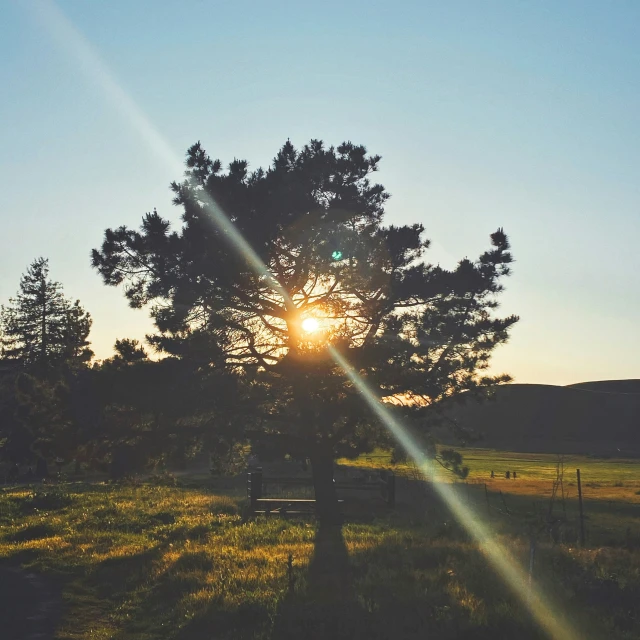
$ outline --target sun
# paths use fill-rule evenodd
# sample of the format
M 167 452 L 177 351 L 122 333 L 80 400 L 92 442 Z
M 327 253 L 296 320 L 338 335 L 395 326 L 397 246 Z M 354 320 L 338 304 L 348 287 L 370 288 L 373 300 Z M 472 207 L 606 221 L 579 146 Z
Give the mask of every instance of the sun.
M 321 327 L 319 322 L 316 318 L 310 317 L 302 320 L 302 328 L 305 332 L 310 333 L 317 331 Z

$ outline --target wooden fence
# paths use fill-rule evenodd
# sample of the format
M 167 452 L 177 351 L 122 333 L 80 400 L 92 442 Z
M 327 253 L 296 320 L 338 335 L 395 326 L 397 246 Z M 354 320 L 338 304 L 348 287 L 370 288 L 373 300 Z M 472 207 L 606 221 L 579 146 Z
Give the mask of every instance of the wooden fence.
M 313 479 L 309 477 L 265 477 L 261 468 L 247 472 L 247 496 L 250 501 L 252 513 L 305 513 L 315 508 L 315 499 L 306 499 L 286 497 L 282 497 L 283 489 L 313 487 Z M 336 490 L 339 497 L 343 492 L 360 491 L 377 492 L 391 508 L 395 507 L 396 489 L 395 475 L 391 471 L 381 470 L 375 477 L 373 481 L 369 480 L 347 479 L 336 482 Z

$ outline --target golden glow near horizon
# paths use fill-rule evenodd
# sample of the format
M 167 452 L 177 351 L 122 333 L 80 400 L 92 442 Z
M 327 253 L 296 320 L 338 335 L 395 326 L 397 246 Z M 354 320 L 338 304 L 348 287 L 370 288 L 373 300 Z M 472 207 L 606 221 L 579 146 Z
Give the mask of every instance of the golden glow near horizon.
M 319 330 L 320 326 L 320 323 L 318 319 L 313 317 L 307 317 L 302 322 L 302 328 L 305 332 L 309 333 L 313 333 Z
M 155 129 L 146 115 L 123 89 L 92 47 L 52 0 L 41 0 L 34 5 L 39 18 L 60 46 L 66 48 L 74 57 L 90 80 L 101 86 L 106 98 L 130 123 L 148 147 L 163 159 L 172 170 L 183 167 L 181 157 L 174 153 L 163 136 Z M 433 482 L 434 489 L 439 492 L 456 518 L 477 543 L 479 548 L 505 582 L 528 609 L 538 624 L 554 640 L 577 640 L 578 636 L 535 586 L 529 587 L 527 575 L 507 548 L 501 544 L 470 508 L 463 504 L 453 490 L 444 483 Z M 399 443 L 415 460 L 425 477 L 430 478 L 433 474 L 432 462 L 424 455 L 420 446 L 384 405 L 342 355 L 329 345 L 329 350 L 337 364 L 342 368 L 364 399 Z M 203 207 L 213 223 L 225 232 L 231 245 L 244 257 L 259 277 L 264 279 L 285 301 L 292 303 L 289 295 L 215 201 L 203 195 Z M 303 321 L 303 330 L 312 334 L 320 325 L 317 319 L 310 317 Z M 343 255 L 337 251 L 332 257 L 338 261 Z

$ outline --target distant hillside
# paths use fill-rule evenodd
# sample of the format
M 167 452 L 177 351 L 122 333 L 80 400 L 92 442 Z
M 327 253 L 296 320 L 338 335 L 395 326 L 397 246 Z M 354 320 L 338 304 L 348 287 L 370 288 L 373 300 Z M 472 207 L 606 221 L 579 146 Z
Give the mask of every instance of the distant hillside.
M 599 381 L 578 383 L 573 385 L 569 385 L 568 388 L 582 389 L 591 391 L 595 391 L 611 393 L 640 394 L 640 379 L 630 379 L 626 380 Z
M 471 400 L 462 405 L 452 406 L 446 414 L 477 436 L 482 436 L 476 446 L 522 451 L 608 455 L 640 455 L 640 380 L 589 382 L 567 386 L 527 384 L 512 384 L 497 388 L 494 399 L 480 403 Z M 441 432 L 440 437 L 446 441 L 448 436 Z

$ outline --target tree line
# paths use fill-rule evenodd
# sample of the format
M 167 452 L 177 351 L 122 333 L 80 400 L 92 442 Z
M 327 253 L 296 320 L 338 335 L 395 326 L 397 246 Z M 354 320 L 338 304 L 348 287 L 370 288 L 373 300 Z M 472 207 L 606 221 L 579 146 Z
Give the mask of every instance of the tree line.
M 207 426 L 206 411 L 215 405 L 214 397 L 224 391 L 228 399 L 230 387 L 210 376 L 202 375 L 184 359 L 170 358 L 153 361 L 138 340 L 124 339 L 115 341 L 113 357 L 94 362 L 89 340 L 91 318 L 78 301 L 65 297 L 61 283 L 50 279 L 48 259 L 38 258 L 32 262 L 20 281 L 17 295 L 0 308 L 0 457 L 7 475 L 16 467 L 29 467 L 34 477 L 46 475 L 52 462 L 76 462 L 76 466 L 109 471 L 116 476 L 143 470 L 151 464 L 163 463 L 178 464 L 203 446 L 217 452 L 220 466 L 231 461 L 230 451 L 210 437 L 201 437 Z
M 181 460 L 199 449 L 216 452 L 222 463 L 247 442 L 262 458 L 288 456 L 311 461 L 319 509 L 329 519 L 338 504 L 331 479 L 333 459 L 342 456 L 354 457 L 377 446 L 394 446 L 384 427 L 368 408 L 327 347 L 331 344 L 424 442 L 433 456 L 439 456 L 428 436 L 442 405 L 456 398 L 481 395 L 510 380 L 508 375 L 487 375 L 493 349 L 505 342 L 518 317 L 497 315 L 498 299 L 512 261 L 508 239 L 501 228 L 490 235 L 490 247 L 476 259 L 462 258 L 452 270 L 427 262 L 429 244 L 423 224 L 384 225 L 387 191 L 372 179 L 381 159 L 349 141 L 334 148 L 314 139 L 298 150 L 287 140 L 268 168 L 250 171 L 247 161 L 233 160 L 226 169 L 197 143 L 187 151 L 185 177 L 171 185 L 175 204 L 183 213 L 178 230 L 155 210 L 144 216 L 139 230 L 121 226 L 106 230 L 101 247 L 93 250 L 91 260 L 106 285 L 121 288 L 131 307 L 148 309 L 156 326 L 145 346 L 127 338 L 116 342 L 113 358 L 92 362 L 88 340 L 91 318 L 78 303 L 64 297 L 60 284 L 49 281 L 47 260 L 37 259 L 22 278 L 18 295 L 2 309 L 2 362 L 15 364 L 19 373 L 4 376 L 1 423 L 4 457 L 57 456 L 130 468 L 161 460 Z M 440 462 L 464 474 L 459 457 L 449 453 L 440 456 Z

